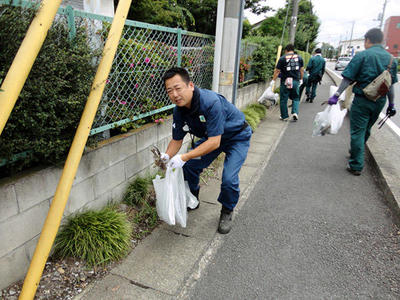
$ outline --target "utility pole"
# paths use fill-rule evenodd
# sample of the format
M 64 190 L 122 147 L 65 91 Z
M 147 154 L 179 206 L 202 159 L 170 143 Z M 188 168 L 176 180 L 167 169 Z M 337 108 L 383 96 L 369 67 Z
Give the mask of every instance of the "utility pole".
M 353 56 L 353 51 L 351 50 L 351 46 L 353 34 L 354 24 L 355 26 L 355 21 L 353 21 L 351 32 L 349 44 L 349 46 L 348 46 L 352 54 L 351 56 Z
M 219 85 L 218 90 L 226 99 L 232 103 L 235 103 L 235 95 L 234 88 L 236 88 L 236 70 L 238 70 L 238 66 L 235 62 L 240 56 L 240 43 L 240 27 L 242 15 L 241 9 L 242 10 L 244 0 L 225 0 L 223 28 L 221 52 L 219 76 Z
M 289 35 L 289 43 L 294 45 L 295 37 L 297 22 L 297 18 L 298 12 L 299 0 L 293 0 L 293 7 L 291 20 L 290 24 Z
M 382 27 L 384 18 L 385 10 L 387 2 L 387 0 L 385 0 L 384 3 L 382 12 L 380 16 L 380 23 L 379 27 L 382 31 Z

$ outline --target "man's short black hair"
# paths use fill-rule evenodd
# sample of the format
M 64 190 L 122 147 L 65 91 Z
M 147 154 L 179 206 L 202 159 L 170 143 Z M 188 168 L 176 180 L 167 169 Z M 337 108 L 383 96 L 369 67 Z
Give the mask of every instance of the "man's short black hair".
M 294 51 L 294 49 L 295 49 L 293 44 L 288 44 L 287 46 L 286 44 L 285 50 L 288 51 Z
M 369 40 L 372 44 L 378 44 L 382 43 L 383 39 L 383 32 L 378 28 L 373 28 L 369 30 L 368 30 L 364 37 Z
M 172 67 L 164 73 L 163 77 L 163 81 L 165 84 L 165 81 L 175 76 L 176 75 L 180 75 L 180 76 L 185 83 L 187 84 L 191 81 L 190 78 L 189 74 L 186 69 L 179 67 Z
M 321 53 L 321 51 L 322 53 L 321 48 L 316 48 L 315 51 L 315 53 Z

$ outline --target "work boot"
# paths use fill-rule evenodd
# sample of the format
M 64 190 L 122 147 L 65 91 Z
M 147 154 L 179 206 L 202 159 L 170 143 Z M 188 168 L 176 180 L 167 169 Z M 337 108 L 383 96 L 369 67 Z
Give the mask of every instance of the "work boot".
M 348 171 L 348 172 L 355 176 L 359 176 L 361 175 L 361 171 L 351 169 L 349 166 L 345 169 Z
M 194 208 L 187 207 L 187 211 L 190 211 L 198 209 L 200 204 L 199 197 L 199 189 L 196 191 L 192 191 L 191 189 L 191 193 L 195 196 L 198 201 L 199 201 L 197 206 Z
M 218 229 L 218 232 L 221 234 L 225 234 L 229 233 L 232 227 L 232 221 L 233 211 L 231 211 L 224 207 L 222 207 L 220 217 Z

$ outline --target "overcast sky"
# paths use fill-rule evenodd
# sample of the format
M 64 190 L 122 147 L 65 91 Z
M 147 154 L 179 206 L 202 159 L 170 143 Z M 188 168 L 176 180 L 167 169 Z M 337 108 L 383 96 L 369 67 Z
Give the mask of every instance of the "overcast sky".
M 379 26 L 379 21 L 374 21 L 383 10 L 384 0 L 311 0 L 314 8 L 314 12 L 318 17 L 321 24 L 317 41 L 320 42 L 327 42 L 334 46 L 338 46 L 339 41 L 350 39 L 352 25 L 354 20 L 353 39 L 358 38 L 363 38 L 363 36 L 368 29 Z M 400 0 L 387 0 L 382 31 L 386 19 L 390 16 L 400 16 Z M 267 16 L 275 14 L 270 12 L 270 13 L 259 16 L 253 14 L 245 10 L 245 15 L 251 24 L 255 23 L 263 19 Z M 284 7 L 286 0 L 265 0 L 266 4 L 276 9 Z

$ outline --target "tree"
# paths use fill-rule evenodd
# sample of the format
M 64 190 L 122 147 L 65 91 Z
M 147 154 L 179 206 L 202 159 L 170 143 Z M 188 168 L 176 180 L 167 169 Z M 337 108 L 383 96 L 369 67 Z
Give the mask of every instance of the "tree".
M 328 43 L 322 43 L 321 49 L 322 51 L 322 55 L 327 58 L 332 58 L 336 55 L 336 51 L 335 47 L 331 45 Z
M 170 27 L 177 27 L 187 29 L 195 23 L 195 19 L 191 13 L 186 7 L 179 5 L 177 0 L 136 0 L 132 2 L 130 9 L 128 13 L 128 19 L 138 21 L 159 25 Z M 118 4 L 118 0 L 114 0 L 115 8 Z
M 132 4 L 128 15 L 128 19 L 154 24 L 170 27 L 179 27 L 188 30 L 213 35 L 215 34 L 217 10 L 218 0 L 135 0 Z M 263 0 L 246 0 L 245 5 L 245 9 L 250 9 L 253 13 L 260 14 L 272 9 L 268 6 L 262 4 Z M 117 5 L 119 0 L 114 0 L 115 8 Z
M 296 33 L 295 40 L 295 48 L 299 50 L 305 51 L 308 43 L 308 49 L 312 49 L 315 45 L 315 41 L 317 37 L 320 24 L 316 15 L 313 14 L 312 9 L 312 4 L 307 0 L 300 0 Z M 258 31 L 258 34 L 264 36 L 272 36 L 281 38 L 283 28 L 288 8 L 289 10 L 289 17 L 292 9 L 287 0 L 285 8 L 279 9 L 274 16 L 268 18 L 263 21 Z M 288 29 L 289 19 L 288 19 L 284 33 L 284 38 L 283 43 L 288 42 Z
M 252 27 L 248 19 L 247 18 L 243 20 L 242 37 L 242 39 L 246 38 L 250 33 Z

